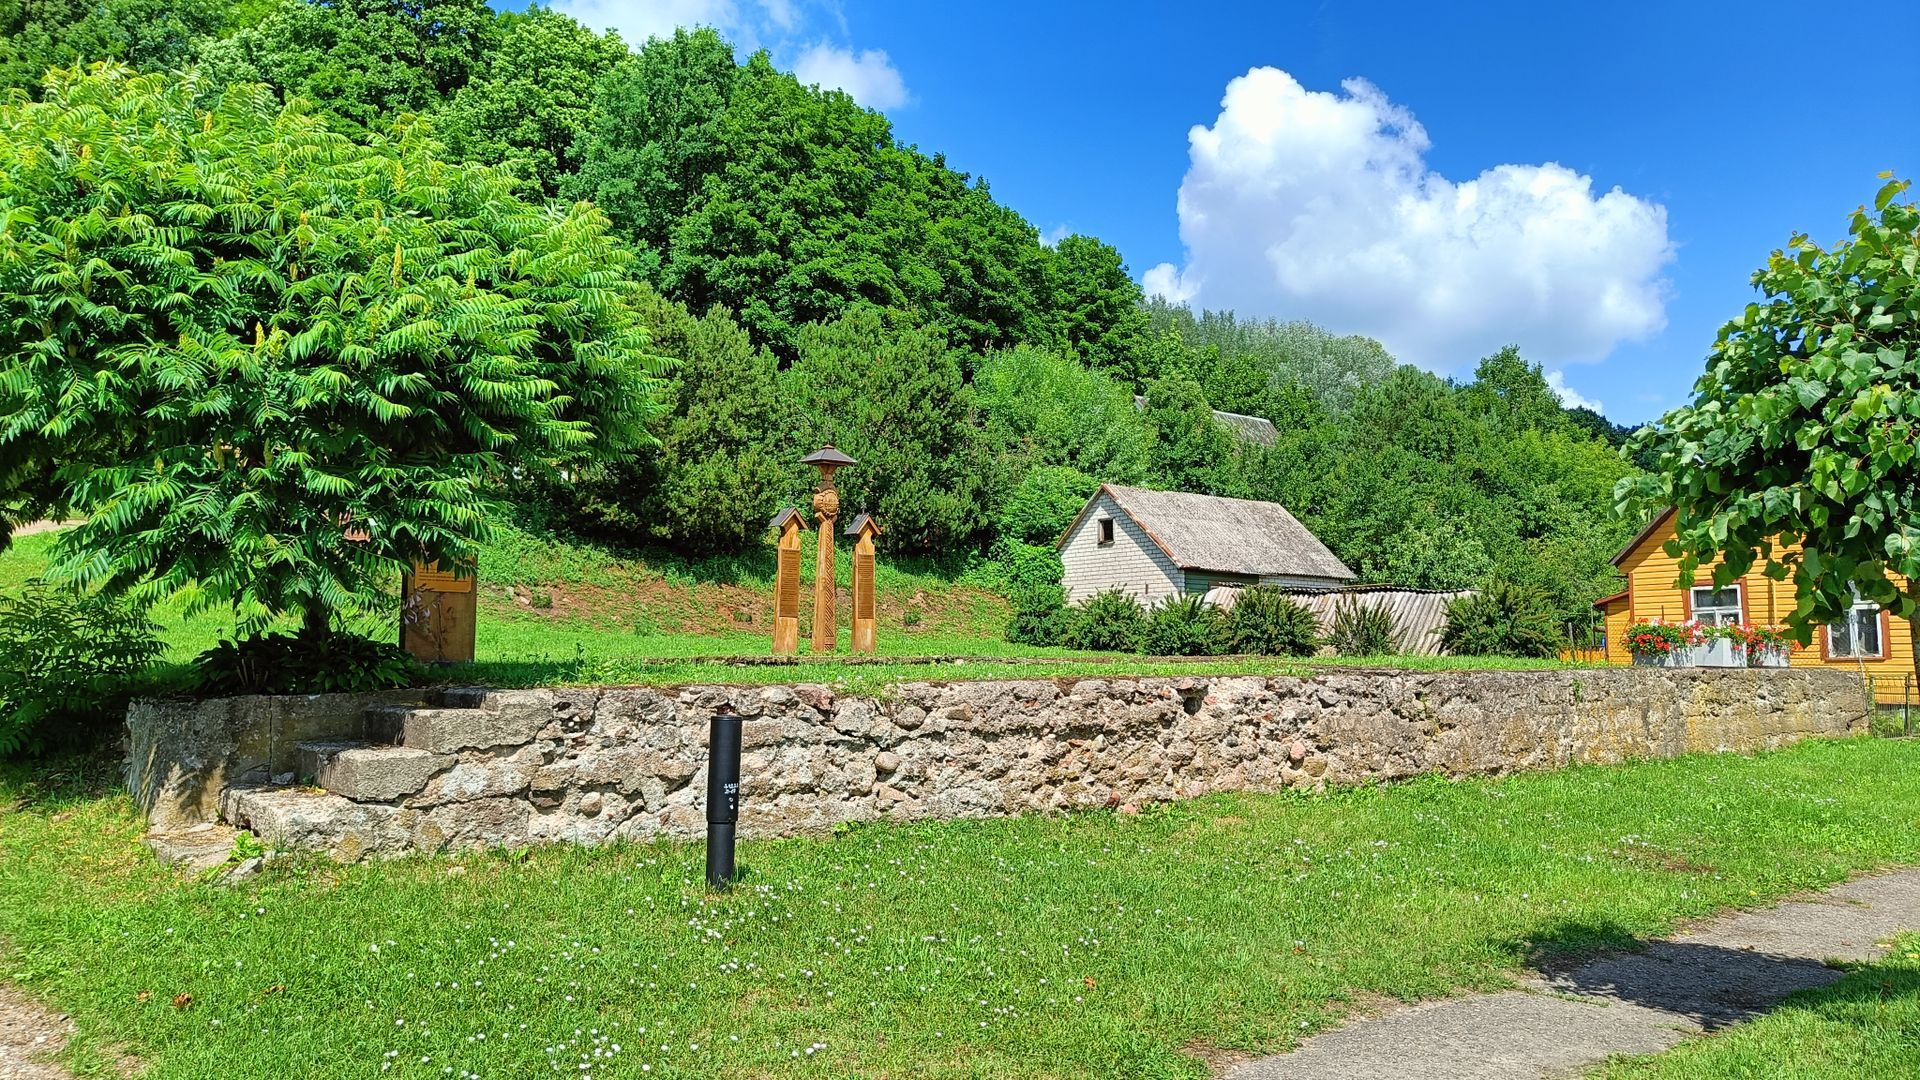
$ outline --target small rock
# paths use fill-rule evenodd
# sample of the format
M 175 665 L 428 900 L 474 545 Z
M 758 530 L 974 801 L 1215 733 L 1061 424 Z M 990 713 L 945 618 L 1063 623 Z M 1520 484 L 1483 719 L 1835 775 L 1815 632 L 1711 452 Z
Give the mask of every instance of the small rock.
M 465 866 L 456 865 L 448 868 L 445 875 L 451 877 L 463 876 L 468 872 Z
M 896 804 L 910 801 L 910 796 L 889 785 L 882 784 L 875 787 L 875 799 L 882 804 Z
M 874 763 L 877 774 L 890 775 L 896 773 L 901 765 L 901 760 L 898 754 L 891 751 L 881 751 L 874 759 Z
M 1127 816 L 1134 816 L 1140 813 L 1139 807 L 1131 803 L 1124 803 L 1118 809 L 1118 813 Z
M 1289 760 L 1296 765 L 1303 761 L 1307 752 L 1306 746 L 1301 741 L 1296 741 L 1291 744 L 1288 753 Z
M 264 862 L 263 858 L 255 856 L 242 861 L 221 877 L 222 884 L 234 884 L 242 882 L 255 876 L 259 873 Z
M 578 808 L 581 814 L 591 817 L 598 816 L 603 808 L 603 798 L 598 792 L 588 794 L 581 799 Z

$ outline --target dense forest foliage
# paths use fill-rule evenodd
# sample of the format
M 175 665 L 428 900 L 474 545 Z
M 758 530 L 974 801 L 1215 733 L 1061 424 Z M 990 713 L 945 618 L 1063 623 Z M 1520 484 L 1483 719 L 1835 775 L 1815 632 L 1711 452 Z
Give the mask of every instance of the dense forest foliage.
M 1589 411 L 1564 409 L 1536 366 L 1510 348 L 1479 360 L 1471 379 L 1454 382 L 1396 362 L 1378 343 L 1297 322 L 1257 321 L 1148 301 L 1113 246 L 1076 234 L 1052 244 L 978 180 L 895 138 L 889 119 L 842 94 L 803 85 L 761 52 L 743 57 L 713 30 L 685 31 L 632 48 L 545 8 L 497 14 L 481 0 L 0 1 L 0 90 L 33 99 L 45 68 L 99 60 L 163 71 L 199 65 L 202 94 L 245 83 L 304 100 L 341 136 L 376 141 L 402 123 L 447 161 L 486 164 L 513 178 L 523 199 L 597 203 L 643 283 L 652 351 L 677 361 L 650 446 L 608 466 L 514 491 L 531 514 L 599 538 L 720 554 L 759 549 L 772 511 L 805 498 L 810 476 L 795 459 L 828 439 L 862 462 L 842 474 L 847 505 L 879 515 L 894 553 L 979 553 L 1001 567 L 1030 566 L 1099 481 L 1123 482 L 1281 501 L 1367 581 L 1442 588 L 1508 581 L 1545 590 L 1564 621 L 1584 621 L 1615 579 L 1607 559 L 1632 530 L 1610 514 L 1610 491 L 1632 468 L 1617 452 L 1626 432 Z M 1269 418 L 1279 433 L 1272 446 L 1245 440 L 1214 418 L 1215 409 Z

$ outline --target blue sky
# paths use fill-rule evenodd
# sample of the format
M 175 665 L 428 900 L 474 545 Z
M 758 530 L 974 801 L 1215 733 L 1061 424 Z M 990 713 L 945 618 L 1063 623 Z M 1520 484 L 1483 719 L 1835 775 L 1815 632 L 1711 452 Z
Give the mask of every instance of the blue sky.
M 1379 337 L 1402 358 L 1455 375 L 1509 340 L 1618 422 L 1646 421 L 1685 399 L 1717 327 L 1751 298 L 1748 275 L 1797 228 L 1829 242 L 1877 188 L 1877 172 L 1920 173 L 1920 124 L 1894 119 L 1920 97 L 1920 62 L 1910 48 L 1864 49 L 1876 30 L 1863 18 L 1839 26 L 1834 6 L 1799 3 L 1592 5 L 1388 3 L 1008 3 L 986 0 L 963 6 L 854 0 L 558 0 L 554 5 L 597 27 L 618 26 L 631 40 L 676 24 L 710 23 L 812 81 L 840 86 L 892 117 L 899 137 L 989 180 L 996 196 L 1047 232 L 1086 232 L 1112 242 L 1153 289 L 1205 306 L 1302 319 Z

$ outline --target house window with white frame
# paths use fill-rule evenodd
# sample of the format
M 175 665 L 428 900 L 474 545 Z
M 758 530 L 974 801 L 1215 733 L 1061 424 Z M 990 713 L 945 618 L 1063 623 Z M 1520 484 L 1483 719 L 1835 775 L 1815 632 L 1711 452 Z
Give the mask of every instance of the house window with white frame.
M 1691 610 L 1693 619 L 1703 625 L 1739 625 L 1742 621 L 1741 586 L 1735 583 L 1724 587 L 1717 588 L 1712 586 L 1696 587 L 1691 590 Z
M 1112 518 L 1099 518 L 1097 522 L 1097 546 L 1109 546 L 1115 544 L 1115 526 Z
M 1884 657 L 1880 606 L 1859 596 L 1856 589 L 1853 605 L 1843 618 L 1827 627 L 1828 641 L 1828 657 L 1838 659 L 1879 659 Z

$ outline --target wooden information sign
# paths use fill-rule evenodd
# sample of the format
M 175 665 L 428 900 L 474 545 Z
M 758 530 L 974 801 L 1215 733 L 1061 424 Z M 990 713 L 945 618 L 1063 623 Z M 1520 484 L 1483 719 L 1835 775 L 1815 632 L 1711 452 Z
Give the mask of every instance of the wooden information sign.
M 476 580 L 470 573 L 463 577 L 441 570 L 437 564 L 416 564 L 403 576 L 402 593 L 404 600 L 401 616 L 401 644 L 414 658 L 430 663 L 464 663 L 474 661 L 477 602 Z
M 874 539 L 882 530 L 868 514 L 860 514 L 853 519 L 845 532 L 854 538 L 852 588 L 851 650 L 856 653 L 872 654 L 876 652 L 876 633 L 875 556 Z
M 792 655 L 798 652 L 799 632 L 800 565 L 803 534 L 807 527 L 804 518 L 796 508 L 785 508 L 770 521 L 770 527 L 777 530 L 777 563 L 772 648 L 775 655 Z

